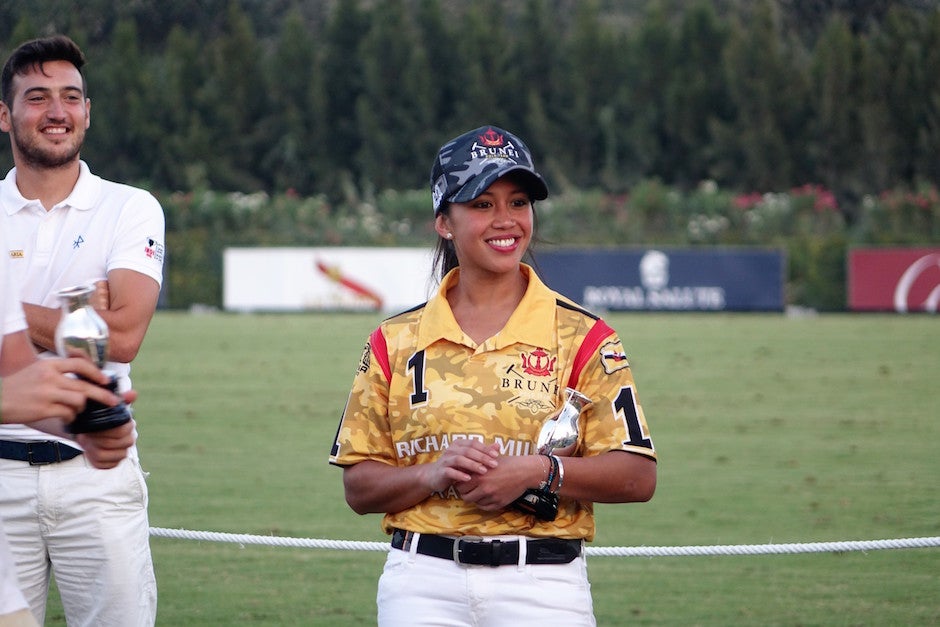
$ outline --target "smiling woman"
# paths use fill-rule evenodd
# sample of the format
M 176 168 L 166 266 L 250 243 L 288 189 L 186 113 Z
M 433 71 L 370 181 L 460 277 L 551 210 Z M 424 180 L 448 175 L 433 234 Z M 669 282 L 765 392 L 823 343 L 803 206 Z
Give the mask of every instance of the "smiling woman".
M 436 230 L 454 247 L 456 257 L 460 260 L 461 281 L 447 294 L 451 309 L 460 327 L 478 344 L 495 334 L 504 326 L 520 301 L 527 288 L 527 278 L 517 270 L 532 238 L 533 211 L 528 192 L 516 174 L 511 173 L 494 182 L 474 200 L 463 203 L 451 203 L 447 212 L 440 212 L 435 221 Z
M 656 456 L 626 356 L 617 333 L 598 317 L 548 288 L 525 262 L 535 227 L 535 201 L 547 198 L 548 190 L 523 140 L 502 129 L 488 125 L 459 136 L 442 146 L 432 166 L 431 183 L 441 287 L 429 301 L 383 322 L 368 338 L 329 460 L 342 468 L 346 501 L 356 513 L 384 513 L 382 529 L 393 537 L 378 592 L 378 621 L 380 625 L 546 623 L 590 626 L 595 623 L 583 549 L 595 534 L 593 504 L 649 501 L 656 486 Z M 559 451 L 538 441 L 542 425 L 576 396 L 586 402 L 568 446 Z M 487 592 L 466 596 L 479 578 Z M 502 566 L 481 570 L 467 565 Z

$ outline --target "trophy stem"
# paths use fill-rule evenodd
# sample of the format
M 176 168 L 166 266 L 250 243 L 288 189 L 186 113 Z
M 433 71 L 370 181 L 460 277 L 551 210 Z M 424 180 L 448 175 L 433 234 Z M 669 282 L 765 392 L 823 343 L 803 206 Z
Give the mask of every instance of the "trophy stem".
M 91 297 L 95 291 L 94 285 L 83 285 L 62 289 L 58 293 L 62 315 L 55 331 L 55 344 L 58 354 L 63 357 L 83 356 L 88 358 L 100 369 L 104 367 L 108 360 L 109 346 L 109 330 L 106 323 L 90 304 Z M 124 402 L 112 407 L 89 400 L 85 408 L 67 428 L 73 433 L 93 432 L 113 428 L 131 420 L 130 408 Z M 110 383 L 104 387 L 117 394 L 118 384 L 116 377 L 112 375 Z

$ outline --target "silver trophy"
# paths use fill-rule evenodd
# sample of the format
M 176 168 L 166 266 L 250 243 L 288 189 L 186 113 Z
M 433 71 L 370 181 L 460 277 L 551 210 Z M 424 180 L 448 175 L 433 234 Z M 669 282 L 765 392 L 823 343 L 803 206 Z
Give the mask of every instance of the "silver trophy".
M 106 323 L 90 304 L 90 299 L 95 290 L 94 285 L 83 285 L 62 289 L 57 294 L 63 312 L 55 331 L 55 344 L 58 354 L 63 357 L 83 356 L 89 358 L 99 368 L 103 369 L 108 359 L 109 347 L 109 330 Z M 84 410 L 66 428 L 73 433 L 96 432 L 116 427 L 131 420 L 130 408 L 123 402 L 115 406 L 108 406 L 89 399 Z M 105 387 L 118 395 L 118 382 L 115 374 L 106 370 L 105 374 L 109 375 L 110 381 Z
M 592 402 L 589 398 L 572 388 L 566 388 L 564 403 L 547 418 L 537 440 L 538 454 L 568 456 L 576 449 L 579 433 L 579 420 L 582 409 Z M 542 520 L 554 520 L 557 515 L 558 505 L 558 496 L 550 491 L 550 480 L 538 488 L 530 488 L 514 502 L 514 508 L 533 515 Z

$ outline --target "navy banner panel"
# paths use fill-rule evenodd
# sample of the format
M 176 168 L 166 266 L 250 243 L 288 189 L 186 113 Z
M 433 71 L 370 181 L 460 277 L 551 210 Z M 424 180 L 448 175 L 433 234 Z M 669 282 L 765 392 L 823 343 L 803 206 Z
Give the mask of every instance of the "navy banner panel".
M 785 256 L 782 250 L 758 249 L 681 249 L 651 248 L 645 249 L 539 251 L 534 257 L 541 276 L 548 285 L 590 310 L 606 311 L 780 311 L 784 310 Z

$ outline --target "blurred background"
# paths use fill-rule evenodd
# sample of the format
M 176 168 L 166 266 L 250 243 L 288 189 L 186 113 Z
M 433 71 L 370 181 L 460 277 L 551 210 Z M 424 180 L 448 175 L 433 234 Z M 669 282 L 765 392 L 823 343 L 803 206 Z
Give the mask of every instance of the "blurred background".
M 163 308 L 222 307 L 224 250 L 231 247 L 429 247 L 432 241 L 428 172 L 437 148 L 450 137 L 488 122 L 512 130 L 528 141 L 553 193 L 539 214 L 541 234 L 551 247 L 759 247 L 781 252 L 784 260 L 783 306 L 823 310 L 851 309 L 848 254 L 861 247 L 936 247 L 940 234 L 940 10 L 933 0 L 550 0 L 460 2 L 455 0 L 135 0 L 5 0 L 0 7 L 0 51 L 4 56 L 25 39 L 56 33 L 71 35 L 85 50 L 93 120 L 83 157 L 98 175 L 151 189 L 166 210 L 168 261 Z M 8 141 L 0 141 L 0 171 L 13 166 Z

